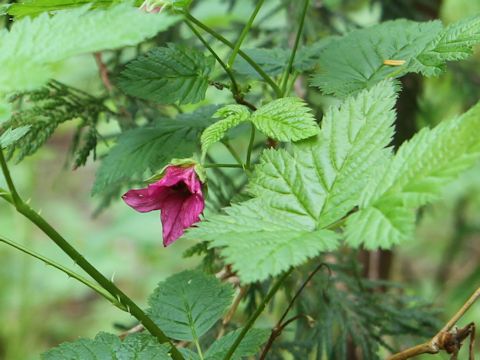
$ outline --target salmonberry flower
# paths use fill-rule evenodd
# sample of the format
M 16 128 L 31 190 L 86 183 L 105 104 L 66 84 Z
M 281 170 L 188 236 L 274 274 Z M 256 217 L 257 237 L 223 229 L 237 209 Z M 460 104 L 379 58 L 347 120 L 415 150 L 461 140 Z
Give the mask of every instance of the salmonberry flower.
M 168 246 L 182 236 L 185 230 L 200 220 L 199 216 L 203 211 L 205 206 L 205 202 L 202 190 L 202 183 L 195 170 L 194 163 L 189 166 L 168 166 L 165 170 L 164 174 L 161 179 L 151 184 L 146 188 L 135 190 L 131 190 L 122 196 L 123 200 L 131 207 L 140 212 L 148 212 L 157 210 L 161 210 L 161 220 L 163 228 L 163 242 L 164 246 Z

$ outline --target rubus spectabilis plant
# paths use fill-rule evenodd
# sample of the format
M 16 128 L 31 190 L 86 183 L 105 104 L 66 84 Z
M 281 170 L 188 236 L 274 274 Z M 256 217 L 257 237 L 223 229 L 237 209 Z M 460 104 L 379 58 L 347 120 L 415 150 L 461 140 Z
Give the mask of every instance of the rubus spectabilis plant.
M 357 258 L 360 250 L 390 249 L 414 237 L 416 210 L 439 199 L 445 186 L 480 159 L 480 105 L 475 105 L 463 115 L 419 131 L 409 140 L 394 146 L 397 100 L 403 89 L 400 79 L 412 72 L 429 78 L 444 72 L 447 62 L 465 60 L 480 40 L 480 13 L 444 27 L 440 21 L 420 22 L 400 18 L 337 35 L 312 35 L 317 1 L 255 1 L 239 32 L 227 37 L 195 16 L 195 4 L 188 0 L 100 1 L 29 0 L 2 6 L 5 27 L 0 34 L 0 114 L 1 120 L 0 163 L 7 187 L 0 190 L 0 197 L 37 226 L 87 274 L 89 278 L 1 236 L 0 241 L 50 265 L 87 286 L 121 310 L 130 313 L 140 324 L 121 336 L 107 333 L 59 345 L 43 354 L 42 359 L 205 359 L 376 359 L 399 350 L 398 337 L 424 338 L 439 329 L 429 306 L 396 290 L 395 285 L 364 278 Z M 175 241 L 194 243 L 185 256 L 199 255 L 204 260 L 199 268 L 178 273 L 159 283 L 144 310 L 103 274 L 42 216 L 17 191 L 6 161 L 19 161 L 39 150 L 62 123 L 75 120 L 79 123 L 72 142 L 70 160 L 74 168 L 97 159 L 97 148 L 104 140 L 112 144 L 101 156 L 92 194 L 102 199 L 102 207 L 120 199 L 139 212 L 160 211 L 158 252 L 175 252 Z M 93 52 L 104 87 L 103 95 L 95 96 L 54 79 L 56 65 L 69 57 Z M 478 296 L 478 290 L 453 319 L 428 342 L 397 354 L 391 359 L 406 359 L 416 354 L 446 351 L 456 356 L 464 340 L 473 333 L 473 326 L 453 332 L 453 326 Z M 288 10 L 291 26 L 278 44 L 254 28 L 265 6 L 272 13 Z M 278 309 L 273 330 L 256 323 L 274 301 Z M 120 133 L 106 140 L 98 126 L 107 121 L 118 122 Z M 308 89 L 318 96 L 330 95 L 331 106 L 320 105 L 305 95 Z M 258 47 L 245 48 L 245 42 L 259 36 Z

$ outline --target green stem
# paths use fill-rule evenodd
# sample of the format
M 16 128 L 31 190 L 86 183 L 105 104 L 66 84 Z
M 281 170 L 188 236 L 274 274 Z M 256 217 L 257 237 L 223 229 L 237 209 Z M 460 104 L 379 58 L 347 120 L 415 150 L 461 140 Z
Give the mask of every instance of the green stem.
M 206 168 L 223 168 L 221 167 L 228 168 L 243 168 L 244 166 L 240 164 L 234 164 L 216 163 L 206 163 L 208 164 L 203 164 L 203 167 Z
M 222 140 L 221 143 L 227 148 L 230 153 L 238 163 L 239 164 L 243 166 L 243 162 L 242 160 L 236 151 L 232 146 L 227 140 Z
M 194 342 L 199 356 L 200 360 L 204 360 L 203 352 L 202 351 L 198 338 L 195 337 Z
M 2 194 L 1 197 L 14 205 L 17 211 L 27 218 L 41 230 L 58 246 L 83 270 L 102 287 L 115 298 L 133 316 L 154 336 L 158 339 L 160 343 L 167 343 L 170 345 L 172 358 L 176 360 L 184 360 L 182 354 L 176 349 L 174 345 L 158 326 L 153 322 L 139 306 L 124 293 L 111 281 L 103 275 L 89 262 L 41 216 L 19 197 L 11 178 L 10 173 L 1 149 L 0 150 L 0 164 L 9 188 L 11 194 Z
M 82 283 L 109 301 L 114 305 L 124 311 L 126 311 L 126 309 L 123 305 L 119 303 L 117 299 L 101 287 L 62 265 L 57 263 L 52 260 L 45 257 L 19 244 L 0 236 L 0 241 L 37 259 L 61 271 L 71 277 Z
M 255 70 L 269 85 L 274 91 L 277 97 L 281 97 L 281 91 L 279 87 L 275 83 L 256 62 L 252 59 L 245 53 L 241 50 L 238 50 L 238 55 L 247 61 Z M 188 13 L 184 13 L 185 17 L 190 21 L 211 35 L 224 44 L 233 49 L 234 48 L 234 44 L 212 29 Z
M 228 67 L 230 68 L 232 67 L 236 57 L 243 42 L 248 32 L 253 24 L 255 18 L 258 13 L 264 2 L 264 0 L 259 0 L 254 10 L 236 42 L 228 61 Z
M 303 29 L 307 11 L 309 3 L 309 0 L 304 0 L 304 5 L 302 11 L 298 30 L 296 36 L 295 42 L 289 59 L 288 64 L 281 88 L 282 98 L 286 94 L 288 79 L 293 67 L 293 64 L 298 47 Z
M 237 337 L 227 353 L 222 360 L 229 360 L 232 356 L 239 345 L 247 333 L 252 327 L 257 319 L 264 310 L 266 306 L 273 297 L 283 283 L 293 270 L 293 268 L 285 272 L 272 286 L 268 293 L 262 301 L 259 306 L 249 319 L 238 336 Z
M 8 188 L 10 192 L 12 200 L 15 205 L 19 204 L 22 202 L 15 187 L 9 170 L 3 152 L 3 151 L 0 147 L 0 166 L 4 175 L 4 177 L 7 183 Z
M 251 127 L 251 134 L 248 148 L 247 153 L 246 168 L 249 169 L 251 168 L 251 157 L 253 149 L 255 138 L 256 130 L 254 125 L 252 122 Z
M 232 85 L 232 92 L 235 96 L 239 94 L 239 88 L 235 78 L 232 71 L 231 70 L 222 60 L 218 55 L 208 43 L 195 28 L 189 20 L 187 20 L 186 23 L 187 25 L 196 36 L 209 51 L 215 58 L 224 70 L 229 78 L 230 78 Z

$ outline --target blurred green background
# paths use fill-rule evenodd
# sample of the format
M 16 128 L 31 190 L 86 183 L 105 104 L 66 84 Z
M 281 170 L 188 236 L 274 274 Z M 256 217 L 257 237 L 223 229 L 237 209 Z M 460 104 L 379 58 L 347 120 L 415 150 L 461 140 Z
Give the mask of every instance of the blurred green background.
M 65 165 L 75 123 L 62 125 L 43 150 L 11 169 L 23 197 L 31 197 L 32 204 L 99 269 L 142 305 L 157 283 L 177 271 L 195 266 L 199 259 L 182 259 L 182 252 L 194 243 L 181 241 L 166 249 L 162 247 L 159 213 L 138 214 L 119 201 L 96 217 L 92 216 L 99 201 L 89 196 L 97 164 L 92 162 L 74 171 Z M 99 331 L 114 331 L 114 324 L 129 326 L 134 324 L 132 318 L 121 312 L 80 284 L 61 273 L 0 243 L 0 359 L 11 360 L 38 359 L 40 353 L 61 342 L 84 336 L 93 336 Z M 445 192 L 444 200 L 419 212 L 417 239 L 394 249 L 391 277 L 407 286 L 409 292 L 432 302 L 447 319 L 480 284 L 480 166 L 467 173 Z M 422 79 L 421 89 L 415 96 L 412 105 L 416 127 L 431 126 L 466 110 L 480 98 L 480 57 L 478 53 L 469 60 L 449 66 L 446 74 L 434 79 Z M 404 16 L 422 20 L 426 18 L 421 6 L 433 6 L 446 24 L 480 11 L 480 0 L 370 1 L 312 0 L 315 6 L 323 6 L 328 10 L 331 32 L 340 33 L 357 26 L 365 26 L 379 22 L 382 18 Z M 1 234 L 63 264 L 80 271 L 52 242 L 4 203 L 0 203 L 0 230 Z M 194 11 L 202 20 L 233 38 L 253 7 L 254 1 L 203 0 L 196 3 Z M 102 90 L 93 56 L 87 55 L 59 64 L 57 79 L 98 95 Z M 266 34 L 284 30 L 291 20 L 283 10 L 258 25 Z M 208 93 L 208 103 L 223 103 L 226 94 L 212 88 Z M 480 320 L 480 303 L 466 315 L 462 323 Z M 309 100 L 320 107 L 330 100 L 310 92 Z M 306 29 L 310 36 L 318 36 L 317 24 L 310 22 Z M 271 0 L 264 12 L 275 8 L 281 1 Z M 103 129 L 106 133 L 116 131 L 116 125 L 112 122 Z M 253 47 L 257 43 L 255 39 L 247 41 L 247 47 Z M 1 179 L 0 186 L 6 187 Z

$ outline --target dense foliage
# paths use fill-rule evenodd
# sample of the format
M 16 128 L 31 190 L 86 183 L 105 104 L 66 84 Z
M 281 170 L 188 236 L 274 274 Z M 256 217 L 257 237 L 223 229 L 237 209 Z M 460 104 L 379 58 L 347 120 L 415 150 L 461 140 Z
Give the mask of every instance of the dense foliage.
M 446 186 L 478 162 L 480 155 L 480 105 L 475 102 L 462 114 L 404 135 L 408 115 L 400 104 L 409 76 L 436 77 L 446 72 L 448 64 L 469 58 L 480 41 L 480 13 L 444 26 L 440 20 L 426 21 L 398 18 L 363 27 L 338 29 L 319 17 L 332 18 L 330 3 L 325 9 L 314 1 L 255 1 L 247 6 L 249 14 L 231 29 L 204 23 L 196 17 L 197 4 L 188 0 L 100 1 L 31 0 L 2 4 L 4 27 L 0 33 L 0 161 L 6 184 L 0 196 L 56 243 L 89 277 L 85 277 L 0 235 L 0 241 L 28 254 L 71 276 L 135 318 L 136 326 L 120 336 L 107 333 L 62 344 L 44 353 L 42 359 L 265 359 L 377 359 L 434 335 L 439 328 L 436 310 L 395 283 L 367 276 L 365 255 L 392 248 L 414 238 L 419 210 L 443 197 Z M 161 211 L 165 249 L 159 236 L 157 251 L 169 255 L 181 241 L 193 244 L 184 257 L 200 256 L 201 264 L 195 269 L 172 274 L 153 291 L 145 311 L 83 256 L 29 204 L 18 193 L 8 168 L 39 151 L 65 122 L 75 124 L 69 153 L 54 155 L 74 169 L 96 160 L 99 165 L 90 193 L 100 201 L 99 213 L 121 198 L 137 212 Z M 94 55 L 103 88 L 92 93 L 57 78 L 62 61 L 86 53 Z M 289 14 L 286 31 L 264 27 L 272 16 Z M 255 320 L 272 309 L 275 325 L 271 330 Z M 378 2 L 387 15 L 389 7 L 383 2 Z M 240 1 L 223 1 L 234 8 Z

